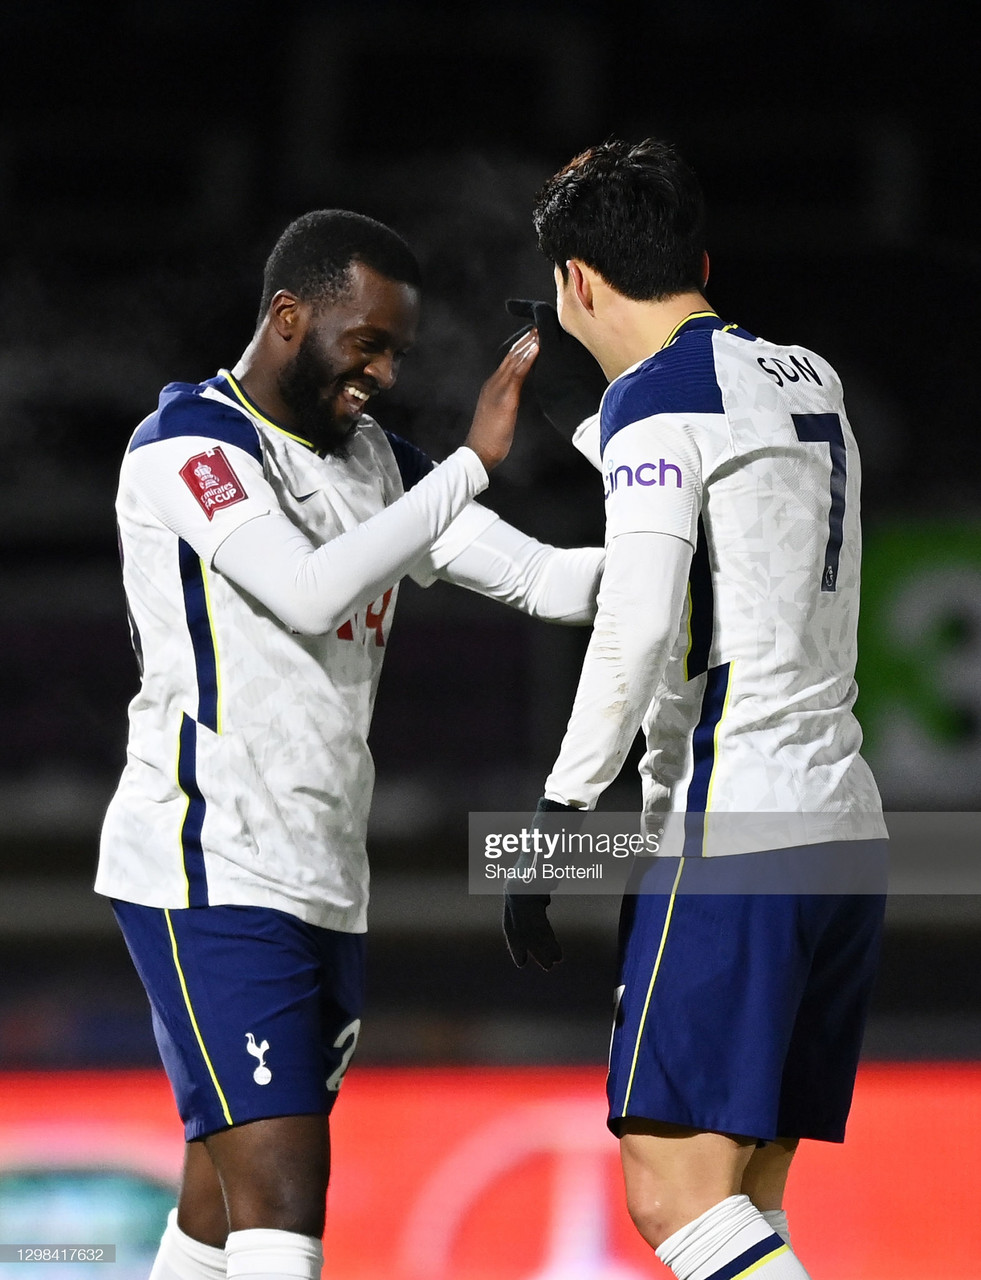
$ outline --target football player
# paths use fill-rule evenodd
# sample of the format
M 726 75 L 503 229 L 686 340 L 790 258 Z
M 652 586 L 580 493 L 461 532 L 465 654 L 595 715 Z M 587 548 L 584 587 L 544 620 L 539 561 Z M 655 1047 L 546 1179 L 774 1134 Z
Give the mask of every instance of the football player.
M 538 350 L 534 331 L 517 341 L 482 388 L 466 443 L 439 465 L 377 424 L 368 412 L 373 396 L 391 387 L 416 333 L 420 296 L 419 266 L 405 243 L 388 227 L 348 211 L 317 211 L 290 224 L 268 258 L 257 330 L 239 363 L 198 385 L 171 384 L 132 437 L 122 465 L 117 504 L 124 583 L 143 683 L 131 705 L 127 763 L 104 823 L 96 890 L 108 895 L 149 997 L 155 1033 L 185 1127 L 186 1157 L 178 1207 L 171 1216 L 152 1273 L 156 1280 L 320 1275 L 329 1152 L 327 1118 L 357 1042 L 361 1015 L 368 874 L 365 834 L 374 773 L 366 737 L 401 578 L 408 573 L 425 585 L 441 577 L 556 622 L 587 623 L 593 617 L 602 550 L 551 548 L 525 536 L 473 501 L 510 447 L 521 386 Z
M 876 785 L 860 753 L 861 732 L 854 715 L 860 548 L 858 455 L 837 375 L 827 361 L 805 348 L 765 341 L 718 316 L 708 301 L 703 199 L 696 178 L 670 145 L 649 139 L 635 146 L 615 141 L 583 152 L 546 183 L 534 210 L 540 248 L 554 265 L 558 318 L 542 303 L 529 307 L 542 341 L 535 387 L 545 410 L 603 470 L 607 551 L 597 614 L 567 730 L 539 807 L 542 812 L 591 808 L 617 775 L 639 728 L 647 739 L 642 771 L 645 823 L 664 834 L 663 857 L 648 858 L 623 906 L 616 1015 L 608 1086 L 610 1127 L 620 1141 L 628 1207 L 640 1232 L 680 1280 L 790 1280 L 807 1275 L 790 1248 L 781 1196 L 799 1139 L 843 1140 L 881 931 L 885 829 Z M 561 956 L 542 894 L 513 892 L 505 900 L 505 932 L 517 963 L 531 955 L 546 969 Z M 597 363 L 608 383 L 596 418 L 588 387 Z

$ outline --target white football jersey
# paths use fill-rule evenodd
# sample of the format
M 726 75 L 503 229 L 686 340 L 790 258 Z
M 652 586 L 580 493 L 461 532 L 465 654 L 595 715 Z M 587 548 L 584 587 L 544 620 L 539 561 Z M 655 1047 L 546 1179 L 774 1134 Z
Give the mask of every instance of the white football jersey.
M 710 312 L 688 317 L 663 348 L 610 383 L 600 411 L 608 541 L 633 530 L 673 534 L 695 547 L 686 614 L 645 723 L 647 750 L 641 767 L 646 811 L 734 816 L 702 824 L 702 854 L 885 836 L 878 791 L 860 752 L 861 730 L 852 712 L 860 581 L 859 460 L 838 377 L 827 361 L 800 347 L 783 347 L 758 339 Z M 781 815 L 768 831 L 767 814 Z
M 389 505 L 433 465 L 421 453 L 362 416 L 346 458 L 320 457 L 308 445 L 262 416 L 228 373 L 197 386 L 170 384 L 161 395 L 159 408 L 138 427 L 122 465 L 117 506 L 123 576 L 143 685 L 130 706 L 127 763 L 104 822 L 96 890 L 113 897 L 162 908 L 238 903 L 278 908 L 319 926 L 356 933 L 364 930 L 368 882 L 365 837 L 374 774 L 366 735 L 397 594 L 397 585 L 327 635 L 297 635 L 261 604 L 211 567 L 215 551 L 230 533 L 257 516 L 282 510 L 316 547 L 356 527 Z M 473 495 L 473 486 L 456 504 L 460 510 Z

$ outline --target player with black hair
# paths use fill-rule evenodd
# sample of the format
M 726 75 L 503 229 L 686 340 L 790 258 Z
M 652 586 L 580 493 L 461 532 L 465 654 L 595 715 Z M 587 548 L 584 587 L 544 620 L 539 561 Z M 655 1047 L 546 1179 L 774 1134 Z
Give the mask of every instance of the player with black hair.
M 672 146 L 649 139 L 634 145 L 613 141 L 583 152 L 544 185 L 533 214 L 541 248 L 553 264 L 562 343 L 549 339 L 543 302 L 523 306 L 539 324 L 542 348 L 535 391 L 547 415 L 579 444 L 589 431 L 606 492 L 607 553 L 594 627 L 565 736 L 539 811 L 591 809 L 618 773 L 639 728 L 647 740 L 641 768 L 645 824 L 664 838 L 622 910 L 617 1002 L 608 1084 L 609 1126 L 620 1141 L 628 1208 L 640 1232 L 680 1280 L 794 1280 L 807 1274 L 791 1250 L 781 1198 L 799 1138 L 842 1141 L 881 934 L 885 832 L 877 788 L 860 752 L 861 732 L 853 714 L 860 562 L 859 459 L 836 372 L 813 351 L 765 341 L 719 318 L 706 299 L 705 214 L 697 180 Z M 547 915 L 548 895 L 512 893 L 505 898 L 505 933 L 513 958 L 550 967 L 561 954 Z M 610 385 L 595 400 L 593 361 Z M 563 391 L 563 366 L 577 395 Z
M 705 207 L 699 181 L 671 144 L 652 138 L 628 147 L 614 141 L 595 147 L 554 176 L 540 195 L 534 218 L 541 251 L 566 281 L 571 259 L 586 262 L 623 297 L 640 302 L 661 301 L 684 294 L 699 293 L 704 286 L 705 244 Z
M 415 256 L 403 238 L 383 223 L 349 210 L 318 210 L 299 216 L 283 231 L 266 261 L 263 274 L 263 287 L 257 324 L 261 324 L 276 293 L 283 289 L 322 305 L 328 303 L 344 287 L 350 262 L 354 259 L 387 279 L 422 288 L 421 272 Z
M 150 1001 L 155 1034 L 185 1126 L 186 1156 L 178 1206 L 168 1223 L 152 1273 L 154 1280 L 320 1276 L 329 1153 L 327 1118 L 358 1040 L 362 1002 L 368 874 L 365 835 L 374 774 L 366 735 L 401 578 L 407 573 L 424 586 L 441 577 L 553 621 L 590 622 L 603 552 L 594 548 L 559 550 L 528 538 L 473 501 L 510 447 L 521 387 L 538 351 L 534 332 L 517 341 L 482 388 L 466 443 L 438 466 L 412 445 L 385 431 L 365 412 L 371 397 L 392 386 L 417 329 L 420 272 L 409 249 L 392 230 L 360 215 L 337 210 L 309 213 L 288 227 L 268 260 L 259 326 L 237 365 L 198 385 L 171 384 L 131 439 L 121 470 L 117 507 L 125 589 L 142 680 L 132 704 L 126 766 L 104 822 L 96 889 L 109 897 Z

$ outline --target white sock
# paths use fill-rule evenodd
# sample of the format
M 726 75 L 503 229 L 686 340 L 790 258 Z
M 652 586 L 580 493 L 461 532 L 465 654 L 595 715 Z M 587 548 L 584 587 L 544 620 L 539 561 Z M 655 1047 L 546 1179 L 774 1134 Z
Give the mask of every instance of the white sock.
M 291 1277 L 297 1280 L 320 1280 L 323 1263 L 322 1240 L 300 1234 L 272 1229 L 247 1229 L 230 1233 L 224 1246 L 228 1280 L 240 1277 L 248 1277 L 252 1280 L 280 1280 L 284 1277 Z
M 674 1271 L 679 1280 L 729 1280 L 752 1268 L 753 1280 L 809 1280 L 806 1272 L 789 1248 L 745 1195 L 735 1195 L 723 1200 L 664 1241 L 656 1251 L 656 1256 Z
M 226 1280 L 226 1262 L 224 1250 L 201 1243 L 186 1235 L 177 1225 L 177 1208 L 171 1210 L 150 1275 L 150 1280 Z
M 761 1215 L 774 1232 L 779 1235 L 784 1242 L 792 1248 L 787 1217 L 783 1208 L 773 1210 L 761 1210 Z

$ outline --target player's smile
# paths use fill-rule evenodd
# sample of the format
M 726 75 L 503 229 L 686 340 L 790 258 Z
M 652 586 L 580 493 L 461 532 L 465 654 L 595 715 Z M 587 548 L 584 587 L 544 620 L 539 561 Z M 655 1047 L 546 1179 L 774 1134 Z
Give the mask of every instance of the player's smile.
M 252 347 L 236 372 L 243 387 L 265 414 L 323 454 L 344 455 L 350 438 L 373 395 L 394 386 L 402 357 L 415 340 L 419 309 L 419 291 L 414 285 L 391 279 L 354 258 L 344 276 L 320 299 L 302 299 L 288 290 L 281 290 L 274 299 L 273 312 L 280 340 L 291 345 L 279 347 L 283 358 L 262 377 L 250 369 Z
M 341 453 L 371 397 L 395 384 L 401 358 L 414 340 L 418 314 L 418 292 L 413 286 L 389 280 L 357 261 L 350 268 L 346 288 L 328 307 L 310 312 L 294 357 L 280 372 L 277 389 L 289 411 L 294 429 L 322 452 Z
M 343 381 L 339 392 L 335 393 L 333 398 L 339 407 L 337 415 L 339 419 L 349 418 L 353 423 L 364 412 L 364 408 L 368 401 L 380 389 L 373 383 L 368 383 L 364 380 L 356 380 L 347 376 Z

